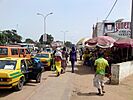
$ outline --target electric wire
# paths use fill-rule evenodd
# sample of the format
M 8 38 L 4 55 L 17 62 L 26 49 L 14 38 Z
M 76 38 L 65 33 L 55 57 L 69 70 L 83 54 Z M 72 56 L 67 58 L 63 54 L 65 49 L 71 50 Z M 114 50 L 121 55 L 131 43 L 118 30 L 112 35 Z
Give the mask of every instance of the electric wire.
M 106 15 L 105 22 L 107 20 L 114 8 L 115 7 L 118 0 L 116 0 L 113 5 L 107 16 Z

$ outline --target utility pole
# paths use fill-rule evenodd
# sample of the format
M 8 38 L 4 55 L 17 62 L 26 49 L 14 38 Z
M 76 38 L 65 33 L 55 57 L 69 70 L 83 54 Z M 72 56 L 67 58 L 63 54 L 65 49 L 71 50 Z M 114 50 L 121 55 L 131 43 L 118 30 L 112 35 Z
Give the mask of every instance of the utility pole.
M 133 40 L 133 0 L 132 0 L 131 13 L 131 37 Z

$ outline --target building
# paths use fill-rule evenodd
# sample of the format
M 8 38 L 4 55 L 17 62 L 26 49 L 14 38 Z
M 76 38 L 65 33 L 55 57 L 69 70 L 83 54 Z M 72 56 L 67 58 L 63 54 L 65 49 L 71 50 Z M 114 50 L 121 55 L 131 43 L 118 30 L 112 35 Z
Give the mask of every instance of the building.
M 110 21 L 97 22 L 95 26 L 93 26 L 93 36 L 91 37 L 104 36 L 110 36 L 117 40 L 117 39 L 122 38 L 130 38 L 131 36 L 131 28 L 130 30 L 131 25 L 130 27 L 131 22 L 122 22 L 122 18 L 121 20 L 118 20 L 114 22 Z
M 35 47 L 35 44 L 31 43 L 16 43 L 22 47 L 26 47 L 27 48 L 31 51 L 39 48 Z

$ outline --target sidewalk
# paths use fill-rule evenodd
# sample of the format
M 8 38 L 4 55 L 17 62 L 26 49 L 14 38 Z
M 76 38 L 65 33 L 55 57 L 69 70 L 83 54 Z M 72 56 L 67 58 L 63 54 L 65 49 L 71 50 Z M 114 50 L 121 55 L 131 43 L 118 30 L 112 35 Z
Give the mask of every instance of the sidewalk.
M 93 86 L 93 79 L 94 75 L 92 70 L 91 72 L 91 69 L 87 66 L 78 65 L 78 70 L 74 76 L 73 75 L 73 79 L 71 79 L 73 84 L 73 92 L 70 100 L 133 100 L 133 75 L 128 77 L 125 80 L 124 79 L 120 85 L 107 85 L 106 83 L 105 87 L 105 90 L 106 92 L 104 96 L 98 96 L 96 95 L 97 91 L 98 90 L 94 87 Z M 80 61 L 79 63 L 81 63 Z

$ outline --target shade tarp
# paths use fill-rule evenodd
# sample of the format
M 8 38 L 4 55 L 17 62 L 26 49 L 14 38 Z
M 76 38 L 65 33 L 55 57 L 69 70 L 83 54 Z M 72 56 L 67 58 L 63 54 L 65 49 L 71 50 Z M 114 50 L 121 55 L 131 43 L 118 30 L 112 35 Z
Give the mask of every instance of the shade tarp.
M 77 42 L 77 45 L 84 45 L 85 42 L 89 39 L 91 38 L 86 37 L 81 39 Z
M 114 46 L 117 47 L 122 48 L 126 48 L 133 47 L 133 39 L 127 38 L 122 39 L 124 38 L 120 39 L 118 39 L 115 43 L 114 41 Z
M 92 45 L 95 46 L 93 45 L 98 46 L 102 48 L 108 48 L 113 46 L 113 44 L 116 40 L 111 37 L 107 36 L 99 36 L 94 38 L 93 38 L 86 41 L 85 43 L 86 45 L 90 45 L 90 46 Z
M 51 45 L 53 47 L 59 47 L 63 46 L 63 43 L 61 42 L 52 42 Z

